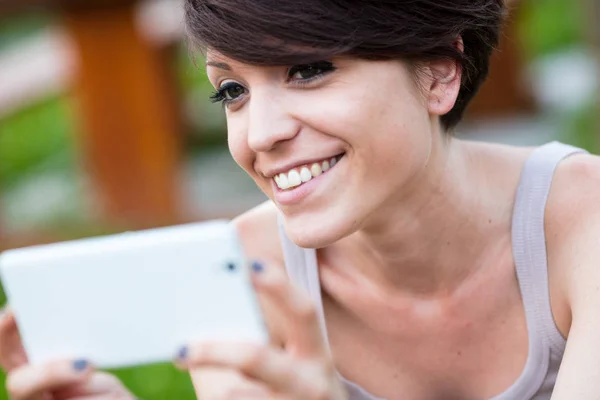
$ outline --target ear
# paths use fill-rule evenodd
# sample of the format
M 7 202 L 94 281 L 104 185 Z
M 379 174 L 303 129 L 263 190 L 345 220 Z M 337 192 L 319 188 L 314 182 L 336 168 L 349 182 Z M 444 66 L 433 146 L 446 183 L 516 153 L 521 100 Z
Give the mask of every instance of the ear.
M 427 103 L 430 114 L 441 116 L 448 113 L 454 106 L 461 87 L 462 75 L 461 65 L 453 60 L 445 59 L 428 62 L 428 66 L 430 78 L 428 81 L 428 89 Z M 454 46 L 462 52 L 464 51 L 464 44 L 460 36 L 455 43 Z

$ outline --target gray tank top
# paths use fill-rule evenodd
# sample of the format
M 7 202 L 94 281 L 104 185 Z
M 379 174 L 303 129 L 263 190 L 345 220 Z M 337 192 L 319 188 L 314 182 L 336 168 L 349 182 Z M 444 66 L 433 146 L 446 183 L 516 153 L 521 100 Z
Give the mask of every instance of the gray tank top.
M 529 339 L 529 349 L 527 361 L 519 378 L 504 392 L 496 396 L 491 400 L 549 400 L 553 389 L 566 344 L 565 340 L 556 327 L 551 310 L 549 293 L 544 224 L 545 208 L 555 169 L 562 160 L 570 155 L 586 151 L 558 142 L 552 142 L 536 148 L 525 163 L 516 195 L 512 221 L 512 243 L 515 266 L 525 311 Z M 286 268 L 292 282 L 307 291 L 315 302 L 325 339 L 327 335 L 324 315 L 316 254 L 315 249 L 306 249 L 298 247 L 286 236 L 281 219 L 279 225 Z M 351 400 L 383 400 L 372 395 L 358 385 L 339 376 L 346 386 Z

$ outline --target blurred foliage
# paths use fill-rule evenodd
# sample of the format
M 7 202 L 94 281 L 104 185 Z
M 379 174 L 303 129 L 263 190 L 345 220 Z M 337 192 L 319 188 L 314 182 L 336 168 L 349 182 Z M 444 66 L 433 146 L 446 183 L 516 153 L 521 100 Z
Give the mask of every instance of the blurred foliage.
M 58 97 L 49 99 L 21 110 L 0 122 L 0 191 L 6 190 L 18 180 L 30 174 L 37 172 L 39 168 L 73 168 L 72 158 L 72 142 L 73 128 L 69 112 L 68 97 Z
M 196 399 L 194 390 L 188 373 L 179 370 L 169 364 L 156 364 L 131 368 L 107 371 L 118 377 L 132 392 L 137 397 L 144 400 L 192 400 Z M 0 390 L 0 400 L 10 400 L 5 390 Z M 4 382 L 5 376 L 0 370 L 0 381 Z
M 568 116 L 564 122 L 563 127 L 563 140 L 573 145 L 587 150 L 595 154 L 600 153 L 600 142 L 597 134 L 592 134 L 598 131 L 598 108 L 596 104 L 591 103 Z
M 204 54 L 192 54 L 186 46 L 180 45 L 176 54 L 175 66 L 179 80 L 179 85 L 187 96 L 186 100 L 191 103 L 187 105 L 192 111 L 188 111 L 188 131 L 186 137 L 186 150 L 192 153 L 208 147 L 226 145 L 225 122 L 224 113 L 220 105 L 210 103 L 209 98 L 214 90 L 206 75 Z
M 0 19 L 0 51 L 12 46 L 17 42 L 38 33 L 54 21 L 54 16 L 47 13 L 32 13 L 21 16 L 18 18 L 6 18 Z
M 584 45 L 591 28 L 584 22 L 592 20 L 586 14 L 587 10 L 583 2 L 574 2 L 570 0 L 523 0 L 521 4 L 519 24 L 519 35 L 526 57 L 532 60 Z M 597 106 L 592 102 L 575 111 L 562 115 L 557 122 L 561 127 L 561 140 L 595 153 L 600 152 L 600 144 L 594 132 L 597 132 Z
M 178 48 L 177 55 L 176 66 L 181 87 L 182 87 L 188 90 L 195 88 L 208 93 L 214 89 L 208 80 L 204 67 L 205 60 L 203 54 L 194 54 L 189 51 L 187 47 L 182 45 Z
M 586 21 L 585 10 L 581 2 L 574 2 L 570 0 L 525 0 L 520 2 L 519 35 L 524 48 L 530 57 L 534 58 L 559 51 L 569 47 L 583 42 L 586 35 L 586 24 L 581 21 Z

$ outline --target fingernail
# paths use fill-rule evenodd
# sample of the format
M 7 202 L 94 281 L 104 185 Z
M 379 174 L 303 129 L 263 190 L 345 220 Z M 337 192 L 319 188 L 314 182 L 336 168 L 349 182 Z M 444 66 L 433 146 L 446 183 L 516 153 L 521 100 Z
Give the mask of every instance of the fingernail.
M 176 358 L 179 360 L 184 360 L 187 358 L 189 350 L 187 346 L 183 346 L 178 350 Z
M 261 263 L 257 261 L 254 261 L 251 266 L 254 273 L 260 273 L 264 271 L 264 265 Z
M 73 369 L 76 371 L 81 372 L 85 370 L 88 366 L 89 364 L 87 360 L 80 359 L 73 362 Z

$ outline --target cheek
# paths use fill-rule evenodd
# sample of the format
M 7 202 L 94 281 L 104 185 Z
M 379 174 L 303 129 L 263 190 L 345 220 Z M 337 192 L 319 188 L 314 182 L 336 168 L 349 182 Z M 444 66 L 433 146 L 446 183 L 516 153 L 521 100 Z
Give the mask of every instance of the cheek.
M 296 106 L 301 107 L 304 121 L 314 129 L 346 142 L 352 154 L 358 155 L 357 161 L 369 162 L 368 170 L 377 173 L 376 168 L 397 166 L 422 157 L 429 147 L 430 125 L 429 115 L 426 107 L 418 96 L 409 89 L 398 84 L 393 91 L 388 86 L 368 87 L 346 87 L 321 93 L 318 97 L 296 102 Z
M 337 202 L 339 213 L 339 229 L 346 231 L 354 230 L 353 220 L 360 224 L 364 217 L 396 193 L 402 193 L 413 181 L 419 177 L 428 160 L 432 145 L 429 114 L 423 102 L 409 91 L 399 88 L 388 96 L 383 96 L 384 88 L 377 92 L 365 91 L 349 93 L 345 96 L 333 97 L 321 102 L 321 106 L 309 120 L 314 128 L 344 141 L 347 148 L 349 166 L 348 173 L 332 192 L 342 193 Z
M 227 137 L 228 147 L 234 161 L 249 174 L 253 173 L 252 165 L 254 160 L 254 156 L 247 144 L 246 129 L 243 119 L 236 116 L 227 116 Z
M 253 179 L 260 189 L 264 191 L 267 195 L 270 189 L 270 185 L 257 175 L 254 169 L 255 154 L 248 145 L 247 136 L 247 128 L 245 122 L 236 115 L 234 118 L 228 118 L 227 129 L 227 135 L 228 147 L 231 155 L 235 162 Z

